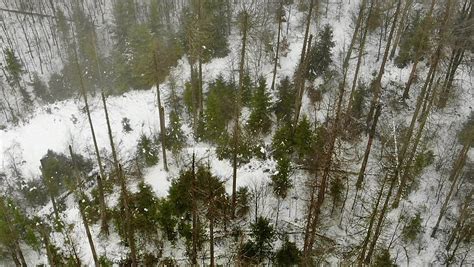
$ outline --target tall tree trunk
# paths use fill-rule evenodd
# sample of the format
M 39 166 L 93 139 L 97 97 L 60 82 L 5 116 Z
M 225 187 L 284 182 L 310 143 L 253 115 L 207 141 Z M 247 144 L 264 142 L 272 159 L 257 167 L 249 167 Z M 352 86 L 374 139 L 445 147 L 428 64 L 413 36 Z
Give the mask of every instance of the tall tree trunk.
M 394 56 L 399 43 L 403 32 L 405 29 L 405 22 L 409 14 L 413 0 L 406 0 L 405 3 L 402 13 L 402 16 L 399 23 L 392 48 L 389 58 L 392 59 Z
M 447 31 L 446 24 L 449 16 L 451 5 L 451 0 L 447 0 L 446 9 L 443 20 L 441 25 L 440 34 L 441 38 L 440 39 L 436 50 L 431 61 L 431 65 L 424 84 L 419 96 L 418 96 L 416 105 L 414 113 L 408 130 L 405 139 L 399 158 L 400 168 L 403 164 L 405 159 L 405 155 L 409 145 L 413 132 L 415 124 L 427 91 L 431 80 L 436 74 L 436 71 L 441 57 L 442 51 L 443 46 L 446 40 L 445 32 Z M 408 179 L 402 177 L 395 199 L 392 205 L 394 208 L 398 207 L 402 192 Z
M 117 155 L 113 139 L 112 131 L 110 122 L 108 112 L 105 95 L 103 91 L 102 90 L 101 95 L 103 104 L 105 115 L 107 125 L 109 140 L 111 148 L 114 164 L 116 177 L 117 175 L 118 177 L 118 166 L 119 164 Z
M 397 180 L 397 175 L 394 175 L 391 180 L 390 186 L 388 191 L 381 211 L 379 215 L 378 221 L 375 229 L 374 236 L 371 243 L 370 244 L 368 252 L 365 258 L 365 263 L 368 264 L 370 263 L 374 250 L 382 229 L 382 224 L 385 218 L 385 214 L 387 210 L 389 202 L 390 199 Z
M 295 87 L 298 91 L 295 103 L 295 115 L 293 121 L 293 128 L 296 128 L 299 118 L 301 106 L 302 96 L 303 96 L 305 75 L 304 74 L 304 64 L 307 51 L 307 47 L 311 41 L 308 42 L 310 25 L 311 25 L 311 19 L 315 2 L 317 0 L 310 0 L 309 8 L 308 13 L 306 19 L 306 24 L 305 35 L 304 35 L 302 51 L 301 52 L 299 64 L 296 71 L 295 83 Z
M 280 40 L 281 32 L 281 28 L 283 12 L 283 3 L 281 0 L 280 3 L 277 16 L 278 16 L 278 27 L 277 42 L 275 55 L 274 62 L 273 74 L 272 78 L 271 89 L 273 91 L 275 86 L 275 82 L 277 70 L 278 63 L 279 57 Z
M 369 225 L 368 227 L 366 236 L 363 241 L 360 256 L 359 254 L 358 266 L 362 266 L 365 258 L 365 254 L 369 243 L 372 232 L 372 229 L 374 225 L 376 216 L 378 212 L 380 201 L 382 197 L 385 185 L 390 174 L 386 174 L 383 180 L 381 187 L 377 196 L 377 199 L 370 218 Z
M 73 167 L 74 168 L 77 181 L 76 182 L 76 190 L 78 193 L 76 196 L 76 200 L 77 200 L 80 213 L 82 220 L 82 222 L 86 232 L 86 234 L 91 251 L 93 258 L 95 266 L 98 267 L 100 266 L 95 247 L 87 220 L 87 218 L 83 203 L 82 202 L 83 193 L 82 186 L 82 178 L 79 173 L 75 158 L 71 145 L 69 145 L 69 150 Z M 104 108 L 105 106 L 105 99 L 102 92 L 102 96 L 104 101 Z M 108 116 L 107 119 L 108 122 Z
M 239 131 L 240 105 L 244 74 L 244 69 L 246 52 L 247 38 L 248 31 L 249 25 L 249 15 L 246 9 L 243 13 L 242 30 L 242 45 L 240 57 L 239 70 L 239 85 L 237 94 L 236 98 L 236 102 L 234 118 L 234 123 L 233 146 L 233 158 L 232 162 L 233 168 L 232 198 L 232 218 L 235 218 L 236 200 L 236 191 L 237 173 L 238 161 L 237 157 L 239 141 Z
M 448 205 L 452 195 L 454 191 L 457 186 L 457 182 L 460 175 L 462 169 L 465 163 L 471 144 L 469 142 L 463 146 L 456 160 L 450 175 L 449 179 L 452 183 L 449 191 L 446 197 L 440 210 L 440 213 L 437 219 L 437 221 L 431 233 L 431 237 L 436 237 L 436 233 L 439 227 L 442 218 L 447 210 Z
M 192 164 L 192 186 L 191 190 L 192 198 L 192 247 L 191 262 L 193 266 L 197 266 L 197 257 L 198 227 L 197 223 L 198 218 L 197 217 L 196 192 L 196 182 L 195 161 L 195 154 L 193 151 Z
M 379 117 L 381 113 L 381 105 L 378 105 L 374 116 L 373 123 L 370 130 L 366 148 L 361 166 L 356 184 L 357 191 L 361 189 L 364 177 L 367 164 L 370 153 L 373 140 L 374 136 L 375 136 L 376 128 Z
M 209 222 L 210 240 L 210 267 L 214 267 L 215 266 L 214 251 L 214 219 L 215 218 L 211 217 Z
M 136 267 L 138 266 L 135 241 L 134 234 L 134 230 L 132 222 L 133 217 L 131 213 L 130 204 L 129 206 L 130 201 L 126 185 L 125 176 L 122 170 L 122 166 L 119 164 L 119 176 L 123 203 L 124 207 L 125 215 L 125 224 L 127 236 L 128 244 L 130 248 L 131 266 Z
M 415 50 L 414 62 L 405 88 L 403 94 L 402 98 L 405 99 L 409 98 L 409 91 L 412 84 L 414 80 L 418 63 L 421 58 L 422 49 L 421 48 L 418 44 Z M 428 14 L 427 13 L 428 22 L 424 21 L 425 26 L 424 30 L 427 31 L 431 23 L 431 18 L 434 7 L 435 2 L 436 1 L 432 0 Z M 429 36 L 428 33 L 424 32 L 422 36 L 419 38 L 423 39 L 420 42 L 422 45 Z
M 77 71 L 79 76 L 81 93 L 83 97 L 87 116 L 93 141 L 96 157 L 99 169 L 99 175 L 97 177 L 99 196 L 99 204 L 101 223 L 101 231 L 106 234 L 108 234 L 108 227 L 106 213 L 106 207 L 102 179 L 105 179 L 105 172 L 104 172 L 101 158 L 96 138 L 93 123 L 91 118 L 89 106 L 88 101 L 87 94 L 83 80 L 82 72 L 77 54 L 76 46 L 74 42 L 74 54 Z
M 380 97 L 382 88 L 381 83 L 382 78 L 384 74 L 386 62 L 388 58 L 389 51 L 391 46 L 391 43 L 397 22 L 398 18 L 400 12 L 401 0 L 398 0 L 396 9 L 391 27 L 389 35 L 385 49 L 381 65 L 377 76 L 373 84 L 373 96 L 367 118 L 367 122 L 366 124 L 368 128 L 373 123 L 372 121 L 375 117 L 373 116 L 378 102 Z
M 159 112 L 160 128 L 160 136 L 162 147 L 163 166 L 165 171 L 168 171 L 167 161 L 166 152 L 166 130 L 165 123 L 164 108 L 161 104 L 160 92 L 159 88 L 159 84 L 158 83 L 156 84 L 157 90 L 157 99 Z

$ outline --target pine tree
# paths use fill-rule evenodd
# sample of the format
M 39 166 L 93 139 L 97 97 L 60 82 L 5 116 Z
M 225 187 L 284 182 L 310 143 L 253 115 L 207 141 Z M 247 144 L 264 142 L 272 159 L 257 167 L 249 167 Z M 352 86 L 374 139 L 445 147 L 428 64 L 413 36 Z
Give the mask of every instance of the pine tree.
M 318 39 L 312 47 L 309 56 L 310 56 L 309 69 L 309 78 L 313 79 L 324 74 L 328 69 L 332 62 L 332 55 L 331 51 L 335 44 L 333 40 L 333 31 L 330 25 L 326 24 L 323 29 L 319 34 Z
M 6 65 L 3 69 L 7 72 L 6 78 L 11 87 L 19 91 L 22 97 L 23 104 L 27 110 L 31 109 L 33 102 L 31 96 L 27 90 L 21 84 L 22 76 L 25 72 L 23 68 L 24 66 L 15 54 L 14 49 L 7 48 L 3 50 L 5 58 Z
M 269 133 L 272 123 L 271 118 L 269 115 L 270 101 L 270 97 L 268 92 L 266 92 L 266 83 L 264 78 L 260 76 L 259 80 L 259 84 L 252 98 L 252 111 L 250 115 L 249 119 L 247 123 L 248 128 L 251 134 L 256 135 L 264 134 L 265 135 Z

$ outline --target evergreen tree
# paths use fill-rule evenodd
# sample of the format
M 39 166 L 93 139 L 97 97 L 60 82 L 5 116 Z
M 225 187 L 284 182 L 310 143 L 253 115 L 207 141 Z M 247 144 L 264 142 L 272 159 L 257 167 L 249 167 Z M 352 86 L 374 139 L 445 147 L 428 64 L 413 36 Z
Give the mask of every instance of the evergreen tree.
M 299 250 L 294 242 L 291 242 L 287 239 L 286 239 L 281 247 L 276 253 L 275 257 L 274 262 L 277 266 L 298 266 L 300 263 L 301 251 Z
M 259 84 L 252 98 L 252 111 L 249 117 L 247 125 L 249 130 L 251 134 L 256 135 L 264 134 L 265 136 L 270 131 L 271 125 L 271 118 L 269 115 L 270 101 L 270 97 L 268 92 L 266 92 L 266 82 L 264 78 L 260 76 L 259 80 Z
M 431 16 L 427 16 L 423 17 L 420 11 L 416 11 L 411 23 L 408 26 L 401 37 L 400 45 L 398 55 L 395 59 L 395 64 L 400 68 L 404 68 L 410 63 L 418 60 L 424 57 L 429 51 L 429 41 L 430 41 L 428 37 L 431 31 L 432 25 L 432 20 Z M 419 59 L 415 59 L 416 56 Z
M 27 217 L 23 210 L 10 198 L 0 196 L 0 253 L 5 248 L 8 254 L 12 256 L 15 263 L 19 266 L 26 266 L 25 259 L 20 244 L 24 242 L 35 250 L 40 250 L 40 241 L 36 236 L 34 231 L 35 227 Z
M 169 122 L 166 135 L 166 141 L 165 143 L 168 149 L 169 149 L 175 153 L 175 154 L 180 151 L 184 147 L 185 143 L 185 136 L 183 131 L 181 127 L 182 126 L 180 117 L 178 113 L 174 110 L 172 110 L 169 114 Z
M 277 88 L 278 92 L 277 93 L 277 100 L 275 103 L 273 108 L 275 112 L 277 119 L 278 123 L 290 123 L 293 116 L 294 110 L 295 97 L 296 91 L 295 93 L 294 87 L 290 80 L 288 76 L 286 76 L 280 80 L 280 83 Z
M 271 185 L 273 189 L 274 194 L 279 198 L 284 199 L 286 198 L 289 190 L 293 187 L 292 182 L 290 178 L 291 172 L 291 165 L 288 157 L 284 156 L 277 161 L 277 167 L 275 173 L 271 177 Z
M 247 72 L 246 72 L 243 78 L 241 91 L 240 93 L 241 97 L 241 101 L 242 105 L 247 107 L 251 106 L 252 102 L 252 97 L 254 86 L 254 85 L 251 78 L 249 73 Z
M 142 162 L 146 165 L 144 166 L 150 167 L 157 164 L 158 160 L 159 150 L 158 145 L 158 141 L 157 137 L 148 137 L 147 135 L 143 134 L 142 134 L 138 142 L 137 147 L 137 155 L 141 162 Z
M 23 65 L 16 55 L 13 49 L 7 48 L 3 50 L 5 58 L 5 65 L 4 69 L 6 72 L 6 78 L 10 86 L 14 88 L 20 92 L 24 106 L 28 109 L 32 108 L 33 101 L 29 93 L 21 84 L 21 77 L 25 72 L 23 68 Z
M 314 138 L 310 123 L 306 116 L 303 117 L 298 124 L 295 130 L 294 137 L 294 141 L 295 151 L 300 159 L 305 159 L 311 155 L 313 147 L 313 142 Z
M 216 80 L 209 85 L 205 111 L 204 112 L 204 132 L 201 133 L 202 137 L 206 140 L 216 143 L 220 140 L 225 137 L 227 123 L 232 119 L 232 114 L 231 109 L 234 105 L 234 98 L 235 86 L 231 83 L 226 82 L 222 76 L 219 76 Z
M 53 99 L 53 97 L 49 91 L 48 86 L 40 79 L 39 74 L 35 72 L 33 76 L 33 80 L 31 84 L 34 92 L 35 96 L 41 99 L 47 103 L 51 102 Z
M 331 51 L 335 44 L 333 40 L 333 31 L 330 25 L 326 24 L 323 29 L 318 35 L 318 39 L 313 46 L 312 46 L 308 56 L 310 57 L 309 62 L 309 78 L 314 79 L 319 76 L 323 75 L 328 69 L 332 62 L 332 55 Z
M 258 264 L 271 255 L 272 251 L 272 243 L 274 239 L 275 233 L 273 228 L 268 219 L 262 218 L 264 217 L 259 217 L 256 222 L 251 224 L 251 231 L 250 235 L 252 239 L 246 242 L 240 249 L 240 256 L 244 262 L 252 264 Z

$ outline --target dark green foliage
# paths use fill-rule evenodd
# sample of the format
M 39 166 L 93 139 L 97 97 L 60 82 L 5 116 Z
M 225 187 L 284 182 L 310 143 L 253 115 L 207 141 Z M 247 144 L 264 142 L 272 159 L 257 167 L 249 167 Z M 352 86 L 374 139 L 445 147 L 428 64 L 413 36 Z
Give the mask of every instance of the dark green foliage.
M 236 144 L 234 137 L 234 132 L 230 135 L 226 134 L 221 137 L 217 145 L 216 152 L 219 160 L 226 159 L 232 161 L 233 159 L 234 152 L 238 154 L 237 161 L 237 165 L 240 166 L 249 162 L 252 157 L 256 154 L 257 147 L 255 143 L 255 137 L 247 132 L 242 131 L 239 127 L 238 137 L 238 141 Z
M 33 249 L 40 249 L 40 240 L 36 237 L 33 223 L 29 220 L 24 212 L 12 199 L 1 196 L 0 199 L 0 244 L 5 247 L 13 247 L 15 242 L 24 242 L 28 245 L 33 247 Z
M 474 112 L 471 112 L 471 113 L 468 119 L 463 126 L 461 130 L 458 134 L 458 141 L 463 145 L 469 145 L 469 143 L 471 147 L 474 146 Z
M 415 61 L 415 57 L 418 56 L 418 59 L 422 58 L 429 50 L 429 39 L 428 37 L 431 31 L 432 26 L 432 22 L 431 18 L 427 17 L 422 18 L 420 11 L 416 11 L 414 16 L 406 29 L 403 33 L 401 37 L 399 50 L 398 55 L 395 59 L 395 64 L 400 68 L 404 68 L 411 62 Z
M 170 200 L 166 199 L 161 199 L 163 200 L 159 200 L 157 215 L 157 220 L 159 224 L 161 229 L 165 235 L 167 240 L 172 241 L 176 240 L 177 234 L 176 227 L 178 223 L 178 218 L 175 214 L 174 205 Z
M 335 177 L 337 178 L 332 179 L 330 183 L 330 194 L 333 201 L 333 209 L 342 199 L 342 198 L 344 190 L 344 185 L 342 179 L 339 177 Z
M 278 160 L 277 165 L 276 171 L 271 177 L 271 185 L 273 189 L 274 194 L 279 198 L 286 199 L 289 189 L 293 188 L 292 182 L 290 178 L 291 172 L 291 164 L 288 157 L 283 157 Z
M 277 88 L 278 92 L 277 93 L 277 100 L 274 105 L 274 109 L 276 117 L 278 122 L 283 123 L 290 123 L 293 116 L 295 99 L 295 92 L 294 87 L 290 80 L 288 76 L 287 76 L 281 80 Z
M 222 220 L 225 209 L 227 209 L 227 198 L 224 186 L 224 182 L 210 172 L 210 169 L 201 165 L 196 165 L 194 176 L 192 168 L 188 168 L 186 171 L 182 172 L 178 178 L 172 181 L 166 206 L 163 212 L 160 208 L 160 225 L 166 229 L 167 239 L 174 239 L 176 231 L 180 236 L 185 238 L 189 253 L 192 240 L 192 228 L 191 223 L 192 219 L 193 201 L 197 209 L 198 219 L 197 224 L 199 236 L 197 245 L 201 248 L 205 238 L 205 226 L 204 219 L 198 214 L 204 214 L 207 219 L 214 219 L 215 222 Z M 177 226 L 175 230 L 172 229 Z
M 254 85 L 250 76 L 249 72 L 245 72 L 244 76 L 243 76 L 241 92 L 240 91 L 241 100 L 241 104 L 244 106 L 248 107 L 252 104 L 251 99 L 252 101 L 252 96 L 254 89 Z
M 352 118 L 358 120 L 364 117 L 364 111 L 366 107 L 366 101 L 368 94 L 367 87 L 363 84 L 359 84 L 357 88 L 354 93 L 352 106 L 351 107 L 350 114 Z
M 115 48 L 112 52 L 110 58 L 115 87 L 118 93 L 126 91 L 131 88 L 138 89 L 149 89 L 153 84 L 162 83 L 172 67 L 176 65 L 177 61 L 182 55 L 181 47 L 172 32 L 167 32 L 161 31 L 159 35 L 155 34 L 158 29 L 150 28 L 150 23 L 157 22 L 142 23 L 138 23 L 134 2 L 129 0 L 120 0 L 115 2 L 114 9 L 114 19 L 115 23 L 114 32 L 114 38 L 116 42 Z
M 52 73 L 50 77 L 48 85 L 49 88 L 53 99 L 58 100 L 63 100 L 68 98 L 72 96 L 75 91 L 71 82 L 67 77 L 61 74 L 56 73 Z
M 226 128 L 227 124 L 233 117 L 235 85 L 229 82 L 226 82 L 222 76 L 219 76 L 216 80 L 209 85 L 205 111 L 204 112 L 204 130 L 201 134 L 205 140 L 216 143 L 221 139 L 226 132 Z
M 100 52 L 97 47 L 97 35 L 95 31 L 95 26 L 90 16 L 85 13 L 82 6 L 77 2 L 72 5 L 72 18 L 75 28 L 74 35 L 76 39 L 77 51 L 78 59 L 80 63 L 83 76 L 85 81 L 91 85 L 99 85 L 99 79 L 100 71 L 104 71 L 100 67 L 102 63 Z M 71 60 L 75 65 L 76 58 L 70 54 Z M 76 50 L 76 47 L 71 48 Z
M 155 136 L 150 137 L 144 134 L 142 134 L 138 142 L 137 147 L 137 155 L 140 161 L 144 163 L 146 167 L 150 167 L 156 164 L 157 164 L 158 160 L 159 151 L 158 144 L 159 142 L 157 137 Z
M 5 66 L 3 67 L 7 74 L 6 78 L 8 83 L 13 87 L 20 87 L 21 75 L 25 72 L 23 68 L 23 65 L 15 54 L 16 53 L 12 50 L 14 49 L 7 48 L 3 50 L 3 51 L 5 59 Z
M 252 109 L 247 125 L 249 130 L 252 135 L 258 135 L 262 134 L 266 135 L 270 130 L 272 123 L 269 110 L 270 106 L 270 97 L 268 92 L 266 92 L 266 82 L 264 78 L 260 77 L 258 82 L 258 86 L 254 94 L 253 94 L 251 107 Z
M 278 159 L 292 154 L 294 150 L 294 141 L 291 137 L 292 133 L 292 127 L 288 124 L 284 124 L 279 128 L 278 128 L 273 137 L 272 142 L 273 153 L 272 153 L 274 158 Z
M 417 155 L 416 156 L 414 162 L 413 173 L 413 177 L 416 177 L 420 175 L 424 168 L 430 165 L 434 162 L 434 155 L 433 151 L 429 150 L 428 151 L 422 152 Z
M 133 130 L 130 125 L 130 121 L 127 117 L 123 117 L 121 121 L 123 132 L 128 133 L 129 133 Z
M 278 266 L 298 266 L 300 262 L 301 252 L 297 247 L 295 243 L 291 242 L 287 239 L 286 239 L 281 247 L 276 253 L 274 260 L 275 265 Z
M 332 56 L 331 51 L 335 44 L 333 40 L 333 33 L 332 29 L 330 25 L 326 24 L 323 29 L 318 35 L 318 39 L 313 46 L 312 46 L 308 56 L 310 57 L 309 68 L 309 78 L 314 79 L 319 76 L 323 75 L 328 69 L 332 62 Z
M 236 215 L 238 218 L 242 218 L 248 215 L 250 211 L 250 202 L 252 197 L 248 187 L 244 186 L 245 187 L 238 187 L 237 191 L 237 195 L 236 200 L 237 198 L 236 209 Z
M 42 172 L 44 181 L 46 181 L 46 185 L 49 191 L 53 193 L 53 195 L 57 195 L 61 193 L 70 188 L 75 188 L 77 177 L 75 173 L 75 166 L 84 173 L 88 173 L 92 171 L 92 163 L 90 160 L 86 159 L 80 155 L 75 154 L 75 161 L 73 165 L 72 159 L 61 153 L 57 153 L 49 149 L 46 154 L 42 159 L 43 165 Z
M 47 103 L 51 102 L 53 99 L 53 98 L 46 84 L 41 80 L 36 72 L 35 72 L 33 76 L 33 80 L 31 84 L 35 96 L 39 98 Z
M 410 218 L 405 226 L 402 231 L 402 236 L 404 241 L 407 242 L 413 242 L 418 236 L 422 231 L 422 219 L 420 213 L 417 213 L 415 216 Z
M 138 185 L 138 193 L 130 194 L 131 210 L 133 210 L 133 222 L 132 220 L 133 227 L 136 232 L 140 233 L 140 236 L 147 238 L 153 236 L 156 232 L 158 220 L 157 221 L 158 208 L 158 200 L 155 195 L 150 185 L 140 182 Z
M 6 77 L 7 81 L 12 88 L 16 88 L 21 94 L 23 103 L 28 110 L 32 107 L 33 101 L 29 93 L 20 83 L 22 78 L 21 77 L 24 72 L 23 65 L 20 60 L 15 54 L 14 50 L 7 47 L 4 51 L 5 62 L 4 73 L 6 72 Z
M 180 152 L 183 147 L 185 144 L 185 138 L 183 130 L 181 128 L 181 122 L 179 114 L 176 111 L 172 110 L 169 114 L 169 122 L 166 134 L 166 147 L 175 153 Z
M 113 262 L 104 255 L 101 255 L 99 258 L 99 262 L 100 266 L 105 267 L 111 267 L 113 266 Z
M 247 241 L 240 249 L 240 256 L 244 262 L 256 264 L 261 263 L 265 259 L 270 257 L 272 253 L 272 243 L 274 239 L 275 233 L 272 224 L 271 226 L 269 220 L 262 217 L 258 217 L 257 222 L 251 224 L 251 231 L 250 235 L 252 239 Z
M 190 6 L 184 8 L 181 20 L 180 38 L 186 53 L 191 57 L 191 61 L 194 62 L 199 58 L 206 62 L 215 57 L 224 57 L 229 53 L 227 40 L 229 23 L 228 15 L 230 16 L 228 8 L 225 1 L 203 1 L 201 2 L 191 2 Z M 202 3 L 199 11 L 198 3 Z M 202 13 L 199 17 L 199 12 Z
M 310 123 L 307 117 L 303 116 L 302 120 L 299 122 L 295 130 L 294 137 L 294 141 L 295 151 L 300 159 L 304 159 L 306 158 L 311 154 L 312 150 L 312 146 L 314 138 Z
M 40 179 L 33 179 L 27 181 L 26 184 L 20 187 L 20 190 L 28 205 L 34 207 L 40 206 L 44 206 L 50 199 L 48 197 L 47 189 L 42 180 Z
M 391 258 L 391 256 L 388 249 L 382 249 L 376 256 L 371 266 L 378 267 L 388 267 L 397 266 Z

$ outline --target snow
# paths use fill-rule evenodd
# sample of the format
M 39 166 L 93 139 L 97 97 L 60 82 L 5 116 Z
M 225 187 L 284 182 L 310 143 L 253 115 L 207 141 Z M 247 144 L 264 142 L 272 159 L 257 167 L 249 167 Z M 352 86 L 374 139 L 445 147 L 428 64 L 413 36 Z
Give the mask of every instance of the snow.
M 68 154 L 68 145 L 72 145 L 75 152 L 83 154 L 90 158 L 95 157 L 87 116 L 82 110 L 83 106 L 82 98 L 75 98 L 36 108 L 34 114 L 18 126 L 10 126 L 0 131 L 0 172 L 7 172 L 12 155 L 22 159 L 19 167 L 27 179 L 40 176 L 39 161 L 48 149 Z M 421 213 L 426 226 L 419 242 L 423 252 L 418 254 L 413 244 L 407 247 L 411 266 L 423 266 L 440 263 L 435 261 L 443 245 L 441 240 L 430 238 L 431 228 L 439 213 L 440 204 L 436 200 L 434 186 L 449 173 L 450 165 L 439 171 L 430 165 L 419 179 L 419 188 L 400 203 L 400 208 L 389 211 L 379 243 L 388 243 L 394 232 L 399 216 L 403 214 L 414 214 L 416 210 Z M 156 101 L 156 88 L 147 90 L 131 91 L 119 96 L 108 96 L 107 103 L 114 139 L 120 161 L 128 160 L 136 151 L 137 140 L 142 133 L 149 134 L 159 132 L 159 119 Z M 192 139 L 191 128 L 184 124 L 183 129 L 187 138 L 187 145 L 181 155 L 175 157 L 168 150 L 168 171 L 164 170 L 161 158 L 157 165 L 144 169 L 144 181 L 152 187 L 158 197 L 167 196 L 171 181 L 179 175 L 180 169 L 188 165 L 194 152 L 198 162 L 209 164 L 213 173 L 225 181 L 226 192 L 232 193 L 232 167 L 229 161 L 217 159 L 213 146 L 205 143 L 197 143 Z M 448 155 L 447 150 L 454 146 L 453 135 L 472 110 L 474 98 L 472 73 L 464 69 L 457 76 L 461 90 L 458 103 L 444 110 L 432 112 L 426 127 L 437 134 L 435 143 L 430 147 L 438 158 Z M 263 195 L 259 201 L 259 214 L 271 218 L 276 218 L 277 202 L 268 186 L 271 174 L 277 174 L 276 163 L 273 159 L 263 160 L 252 159 L 249 163 L 239 167 L 237 186 L 249 186 L 251 191 Z M 320 28 L 328 22 L 333 28 L 336 46 L 333 50 L 336 69 L 342 65 L 341 53 L 350 41 L 353 24 L 350 15 L 358 10 L 358 1 L 351 1 L 338 10 L 334 2 L 327 17 L 323 16 L 318 24 L 310 27 L 315 39 Z M 305 209 L 308 173 L 296 169 L 292 177 L 295 187 L 281 204 L 279 220 L 302 230 Z M 365 234 L 365 228 L 348 216 L 354 195 L 350 193 L 344 217 L 345 230 L 334 222 L 320 229 L 345 249 L 358 245 Z M 303 30 L 297 27 L 304 14 L 298 13 L 295 6 L 291 14 L 288 40 L 290 44 L 288 55 L 281 58 L 276 81 L 285 76 L 292 76 L 302 48 Z M 220 74 L 227 78 L 234 78 L 238 63 L 238 54 L 240 47 L 240 36 L 235 31 L 229 38 L 231 53 L 228 57 L 214 59 L 203 66 L 203 77 L 205 85 Z M 107 161 L 110 155 L 108 133 L 100 95 L 89 96 L 91 115 L 101 155 Z M 79 212 L 73 200 L 69 197 L 67 210 L 62 216 L 66 222 L 74 223 L 73 234 L 78 243 L 84 263 L 90 266 L 93 262 L 88 247 Z M 105 254 L 113 260 L 124 259 L 127 249 L 120 244 L 117 233 L 112 233 L 108 240 L 99 238 L 99 225 L 92 225 L 92 230 L 99 254 Z M 381 61 L 376 60 L 378 41 L 376 34 L 368 40 L 364 59 L 360 72 L 360 82 L 370 83 L 373 72 L 378 70 Z M 412 65 L 400 70 L 389 61 L 382 80 L 383 90 L 382 101 L 389 101 L 389 93 L 398 94 L 388 82 L 394 81 L 403 84 L 408 78 Z M 410 122 L 413 108 L 399 111 L 382 113 L 379 129 L 399 130 Z M 360 198 L 368 202 L 374 198 L 379 187 L 376 176 L 367 175 L 365 190 Z M 189 75 L 189 65 L 185 56 L 173 71 L 180 89 Z M 399 240 L 391 248 L 391 255 L 398 255 L 397 264 L 404 266 L 408 264 L 403 246 Z M 330 108 L 333 91 L 324 96 L 324 100 L 316 115 L 318 122 L 326 118 L 326 107 Z M 265 76 L 267 84 L 271 83 L 273 66 L 270 62 L 260 67 L 257 72 Z M 381 167 L 375 158 L 370 157 L 367 169 L 369 173 L 376 173 Z M 366 141 L 364 136 L 351 152 L 359 157 L 365 147 Z M 302 113 L 314 117 L 314 111 L 306 97 L 303 102 Z M 29 252 L 28 259 L 35 263 L 46 262 L 45 255 L 39 255 Z M 118 198 L 118 193 L 107 196 L 107 206 L 114 206 Z M 124 133 L 122 121 L 125 117 L 130 120 L 131 132 Z M 183 255 L 178 247 L 165 250 L 165 255 Z M 418 71 L 423 78 L 428 70 L 425 64 L 419 64 Z M 351 60 L 348 77 L 353 79 L 355 60 Z M 160 86 L 165 100 L 169 90 L 166 82 Z M 371 207 L 355 207 L 365 217 Z M 330 256 L 331 265 L 339 264 L 341 259 Z M 358 171 L 359 163 L 354 163 L 347 171 Z M 375 141 L 373 152 L 380 149 L 380 141 Z M 413 96 L 407 103 L 412 108 L 415 100 Z M 419 90 L 415 84 L 411 95 L 417 94 Z M 43 209 L 42 214 L 51 211 L 49 205 Z M 29 68 L 37 68 L 38 64 L 35 60 Z M 351 187 L 357 177 L 350 176 Z M 62 236 L 56 236 L 56 242 L 61 243 Z M 324 205 L 329 205 L 331 199 L 327 198 Z M 262 153 L 266 152 L 265 147 L 259 147 Z M 298 242 L 299 236 L 292 236 Z M 328 216 L 324 221 L 333 220 Z M 219 250 L 223 255 L 228 251 Z M 337 19 L 339 11 L 343 15 Z M 469 157 L 474 157 L 472 150 Z

